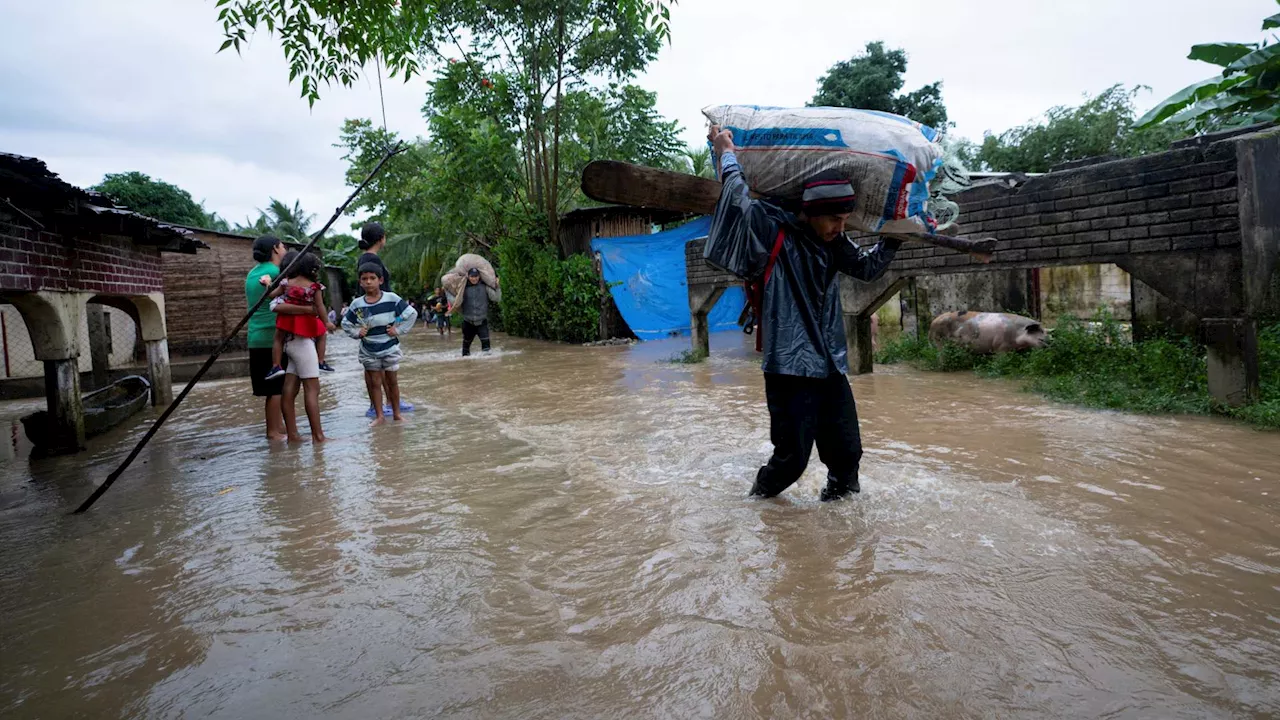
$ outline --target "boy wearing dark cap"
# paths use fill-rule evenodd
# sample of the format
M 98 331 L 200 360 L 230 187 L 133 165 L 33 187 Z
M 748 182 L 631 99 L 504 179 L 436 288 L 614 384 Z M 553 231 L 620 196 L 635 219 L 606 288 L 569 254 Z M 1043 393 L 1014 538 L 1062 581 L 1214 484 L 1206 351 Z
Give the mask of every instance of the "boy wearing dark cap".
M 481 340 L 482 351 L 487 353 L 491 350 L 488 320 L 489 305 L 491 301 L 500 303 L 501 297 L 499 279 L 495 276 L 495 286 L 490 287 L 482 282 L 479 270 L 473 267 L 468 272 L 467 283 L 463 290 L 462 306 L 463 324 L 463 356 L 469 356 L 472 343 L 477 336 Z
M 798 215 L 766 201 L 753 200 L 734 153 L 732 134 L 713 126 L 709 135 L 719 160 L 723 187 L 703 255 L 710 264 L 757 283 L 761 296 L 761 328 L 766 397 L 774 452 L 767 464 L 758 471 L 751 495 L 773 498 L 799 479 L 806 469 L 814 443 L 829 474 L 820 499 L 828 502 L 860 491 L 858 472 L 862 451 L 854 399 L 847 379 L 848 365 L 838 274 L 843 273 L 863 281 L 872 281 L 885 272 L 900 243 L 888 238 L 868 250 L 861 249 L 844 235 L 844 226 L 857 201 L 849 179 L 832 172 L 817 174 L 806 183 Z

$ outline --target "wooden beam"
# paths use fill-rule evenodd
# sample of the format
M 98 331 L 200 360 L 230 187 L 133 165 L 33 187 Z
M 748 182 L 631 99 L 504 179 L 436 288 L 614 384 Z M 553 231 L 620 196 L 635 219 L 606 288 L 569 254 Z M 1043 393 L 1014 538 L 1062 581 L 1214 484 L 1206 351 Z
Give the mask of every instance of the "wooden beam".
M 581 186 L 585 195 L 596 201 L 648 208 L 703 214 L 713 214 L 720 195 L 722 184 L 718 181 L 686 174 L 614 161 L 593 161 L 584 168 Z M 905 241 L 913 240 L 968 253 L 982 262 L 989 262 L 996 248 L 996 240 L 992 238 L 976 239 L 924 233 L 872 233 L 850 228 L 864 234 L 885 236 Z

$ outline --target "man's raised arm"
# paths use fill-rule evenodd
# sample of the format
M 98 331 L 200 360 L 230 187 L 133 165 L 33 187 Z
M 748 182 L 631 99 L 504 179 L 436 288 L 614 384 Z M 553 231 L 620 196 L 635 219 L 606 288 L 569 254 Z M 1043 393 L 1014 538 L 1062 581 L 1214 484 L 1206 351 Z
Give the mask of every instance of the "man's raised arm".
M 709 136 L 719 161 L 723 185 L 704 252 L 704 259 L 712 265 L 741 277 L 754 279 L 763 272 L 778 231 L 778 225 L 765 211 L 759 202 L 751 199 L 748 187 L 736 159 L 731 132 L 712 126 Z
M 870 248 L 860 248 L 847 237 L 842 235 L 832 242 L 837 270 L 859 280 L 870 282 L 880 277 L 886 271 L 902 242 L 892 238 L 885 238 Z

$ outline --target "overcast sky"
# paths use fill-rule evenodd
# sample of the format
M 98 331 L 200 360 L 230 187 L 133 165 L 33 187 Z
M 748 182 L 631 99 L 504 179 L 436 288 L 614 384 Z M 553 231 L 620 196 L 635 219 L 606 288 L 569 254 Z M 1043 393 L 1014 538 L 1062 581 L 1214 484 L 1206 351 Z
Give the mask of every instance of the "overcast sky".
M 300 202 L 322 222 L 347 195 L 341 150 L 333 147 L 344 117 L 380 118 L 376 80 L 371 76 L 352 89 L 330 89 L 312 110 L 287 81 L 287 67 L 277 41 L 263 34 L 242 55 L 214 52 L 222 41 L 212 0 L 0 0 L 0 151 L 39 157 L 66 180 L 81 187 L 95 184 L 105 173 L 137 170 L 178 185 L 228 219 L 243 221 L 271 198 Z M 1054 104 L 1072 104 L 1115 83 L 1149 85 L 1153 90 L 1139 98 L 1144 109 L 1180 88 L 1213 74 L 1211 66 L 1184 59 L 1191 45 L 1200 42 L 1258 40 L 1261 19 L 1278 11 L 1275 0 L 899 0 L 890 3 L 853 0 L 739 0 L 731 3 L 683 0 L 672 11 L 673 40 L 639 82 L 658 93 L 658 110 L 681 123 L 691 144 L 704 135 L 701 107 L 726 103 L 801 105 L 815 92 L 817 78 L 833 63 L 850 57 L 877 38 L 910 54 L 906 90 L 940 79 L 954 134 L 974 138 L 1021 124 Z M 426 133 L 420 112 L 426 81 L 384 82 L 389 127 L 407 137 Z

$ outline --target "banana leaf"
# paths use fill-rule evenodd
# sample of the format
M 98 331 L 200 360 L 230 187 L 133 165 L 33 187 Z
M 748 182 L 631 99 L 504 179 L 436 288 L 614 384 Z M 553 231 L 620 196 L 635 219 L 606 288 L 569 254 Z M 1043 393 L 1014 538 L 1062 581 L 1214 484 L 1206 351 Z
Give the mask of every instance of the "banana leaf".
M 1254 51 L 1258 47 L 1252 44 L 1234 43 L 1211 43 L 1194 45 L 1187 59 L 1202 61 L 1225 67 Z
M 1276 106 L 1250 114 L 1242 115 L 1224 125 L 1230 128 L 1246 127 L 1251 125 L 1264 124 L 1280 121 L 1280 106 Z
M 1241 109 L 1252 102 L 1251 98 L 1225 93 L 1208 98 L 1185 108 L 1171 117 L 1168 121 L 1176 124 L 1185 123 L 1212 114 L 1228 111 L 1234 108 Z
M 1262 27 L 1262 30 L 1274 29 L 1275 28 L 1280 28 L 1280 13 L 1276 14 L 1264 19 Z
M 1265 70 L 1280 67 L 1280 44 L 1274 44 L 1259 48 L 1243 56 L 1226 66 L 1225 72 L 1246 72 L 1252 74 L 1258 74 Z
M 1133 128 L 1139 129 L 1162 122 L 1195 103 L 1214 96 L 1218 93 L 1241 83 L 1249 76 L 1228 77 L 1216 76 L 1184 88 L 1162 102 L 1135 122 Z

